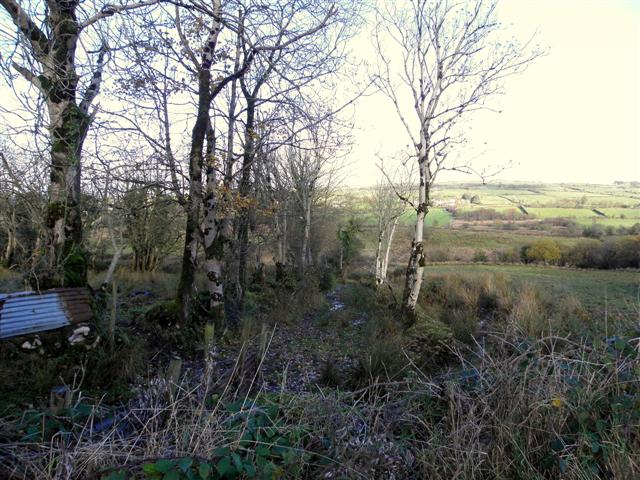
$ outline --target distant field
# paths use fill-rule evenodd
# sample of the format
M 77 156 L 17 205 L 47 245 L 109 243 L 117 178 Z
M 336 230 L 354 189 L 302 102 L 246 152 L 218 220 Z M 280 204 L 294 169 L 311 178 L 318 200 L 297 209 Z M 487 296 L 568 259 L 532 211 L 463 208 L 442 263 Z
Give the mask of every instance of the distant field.
M 568 294 L 574 295 L 581 300 L 582 304 L 593 313 L 604 316 L 606 306 L 609 314 L 624 313 L 637 315 L 640 307 L 640 273 L 627 271 L 585 270 L 523 265 L 486 265 L 482 264 L 464 265 L 456 264 L 438 265 L 428 265 L 425 271 L 425 278 L 435 274 L 459 273 L 466 275 L 476 275 L 488 273 L 503 273 L 517 281 L 529 282 L 539 286 L 552 295 L 564 296 Z
M 427 233 L 431 246 L 462 247 L 493 249 L 517 247 L 530 243 L 532 239 L 531 235 L 496 230 L 479 232 L 467 230 L 455 229 L 434 229 Z M 573 245 L 583 239 L 576 237 L 555 237 L 555 241 L 560 245 Z
M 605 226 L 621 226 L 628 227 L 640 222 L 640 188 L 610 185 L 563 185 L 491 184 L 487 185 L 475 184 L 449 184 L 445 183 L 435 187 L 432 194 L 434 204 L 426 217 L 426 225 L 444 227 L 449 225 L 454 217 L 446 209 L 454 209 L 458 211 L 472 211 L 478 209 L 493 209 L 500 212 L 516 209 L 522 205 L 534 219 L 564 218 L 570 219 L 584 226 L 596 223 Z M 401 218 L 401 223 L 410 224 L 415 217 L 414 211 L 407 211 Z M 363 198 L 370 194 L 371 190 L 361 189 L 356 196 Z M 472 204 L 468 201 L 473 196 L 479 196 L 479 203 Z M 598 209 L 604 216 L 592 211 Z M 374 222 L 372 216 L 366 223 Z
M 431 208 L 425 220 L 425 225 L 430 226 L 435 226 L 444 227 L 449 225 L 452 219 L 452 215 L 443 208 Z M 415 211 L 406 211 L 400 218 L 400 223 L 409 225 L 415 223 L 416 214 Z
M 640 189 L 623 186 L 605 185 L 576 185 L 544 184 L 526 185 L 493 183 L 488 185 L 470 184 L 465 185 L 455 184 L 441 184 L 434 189 L 434 198 L 446 199 L 459 198 L 465 193 L 479 195 L 483 203 L 499 205 L 520 204 L 527 206 L 559 206 L 558 203 L 579 203 L 586 207 L 616 207 L 621 206 L 632 207 L 640 205 Z

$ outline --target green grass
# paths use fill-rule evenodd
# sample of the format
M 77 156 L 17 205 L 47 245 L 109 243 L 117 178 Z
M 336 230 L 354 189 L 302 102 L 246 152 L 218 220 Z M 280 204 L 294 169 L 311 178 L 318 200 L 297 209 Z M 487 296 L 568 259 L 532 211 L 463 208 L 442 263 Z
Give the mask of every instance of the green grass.
M 453 198 L 460 198 L 464 194 L 478 194 L 484 204 L 494 203 L 506 205 L 513 202 L 522 203 L 526 205 L 534 205 L 538 204 L 551 206 L 558 202 L 566 201 L 575 203 L 584 201 L 584 205 L 589 207 L 600 206 L 605 207 L 615 203 L 632 206 L 640 204 L 640 190 L 610 185 L 587 185 L 583 184 L 575 185 L 547 184 L 505 184 L 496 182 L 489 185 L 445 183 L 438 185 L 434 190 L 434 198 L 438 199 Z
M 596 222 L 606 226 L 630 226 L 640 221 L 640 189 L 614 185 L 560 184 L 543 184 L 503 183 L 497 182 L 488 185 L 456 183 L 445 183 L 435 186 L 432 192 L 433 201 L 455 201 L 457 210 L 471 210 L 481 208 L 489 208 L 501 211 L 513 209 L 523 204 L 537 219 L 558 218 L 572 219 L 584 226 Z M 437 226 L 448 226 L 452 216 L 442 208 L 432 208 L 427 218 L 426 224 L 431 227 L 437 220 Z M 411 224 L 415 214 L 407 211 L 401 218 L 401 224 Z M 475 195 L 480 197 L 480 204 L 471 204 L 462 199 L 463 194 L 468 197 Z M 358 198 L 365 198 L 371 191 L 367 189 L 361 189 L 354 195 Z M 603 217 L 593 212 L 592 208 L 598 208 L 608 216 Z M 365 222 L 370 223 L 374 221 L 373 217 L 362 211 L 366 218 Z
M 604 319 L 605 308 L 612 315 L 619 313 L 638 313 L 640 297 L 640 276 L 639 272 L 625 271 L 585 270 L 525 265 L 486 265 L 482 264 L 464 265 L 455 264 L 447 265 L 439 264 L 428 266 L 425 272 L 426 279 L 429 275 L 453 273 L 468 275 L 478 275 L 488 273 L 498 273 L 505 274 L 516 281 L 531 283 L 540 287 L 550 295 L 556 297 L 575 295 L 588 310 Z
M 532 236 L 528 234 L 496 230 L 479 232 L 470 230 L 458 229 L 434 229 L 427 232 L 429 240 L 429 245 L 452 247 L 464 247 L 490 249 L 495 249 L 515 247 L 519 247 L 530 244 L 532 240 Z M 569 246 L 573 245 L 581 240 L 581 238 L 575 237 L 552 237 L 556 242 L 562 246 Z
M 425 225 L 430 226 L 437 226 L 441 227 L 448 226 L 452 219 L 452 215 L 444 209 L 440 208 L 431 208 L 428 213 L 425 220 Z M 399 222 L 405 225 L 410 225 L 414 224 L 416 216 L 416 212 L 412 210 L 406 212 L 400 217 Z

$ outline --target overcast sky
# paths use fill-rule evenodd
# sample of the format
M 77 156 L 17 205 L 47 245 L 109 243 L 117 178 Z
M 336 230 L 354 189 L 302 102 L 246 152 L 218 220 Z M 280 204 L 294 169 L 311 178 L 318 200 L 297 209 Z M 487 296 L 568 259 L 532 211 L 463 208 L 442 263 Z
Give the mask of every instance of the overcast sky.
M 615 180 L 640 180 L 640 0 L 502 0 L 499 12 L 500 19 L 511 26 L 514 35 L 525 41 L 537 29 L 539 43 L 547 48 L 548 55 L 537 60 L 526 72 L 509 80 L 506 87 L 507 93 L 496 102 L 502 113 L 481 113 L 469 123 L 470 146 L 469 155 L 485 152 L 478 164 L 505 164 L 511 160 L 515 165 L 496 178 L 502 179 L 553 182 L 576 182 L 609 183 Z M 388 99 L 380 93 L 361 100 L 355 115 L 354 147 L 349 157 L 347 184 L 354 186 L 371 185 L 377 180 L 376 154 L 388 155 L 409 143 L 407 135 L 400 124 Z M 441 180 L 473 180 L 469 176 L 443 176 Z M 355 44 L 370 42 L 370 34 L 365 33 Z

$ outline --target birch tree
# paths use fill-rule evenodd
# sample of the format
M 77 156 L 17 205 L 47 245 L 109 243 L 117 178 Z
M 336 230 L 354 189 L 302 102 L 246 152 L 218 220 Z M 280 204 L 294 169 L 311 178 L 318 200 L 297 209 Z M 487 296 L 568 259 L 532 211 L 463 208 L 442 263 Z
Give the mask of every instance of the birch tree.
M 381 164 L 382 177 L 377 183 L 369 200 L 373 212 L 376 220 L 376 244 L 375 267 L 375 284 L 378 286 L 385 285 L 391 248 L 399 220 L 406 210 L 411 186 L 411 177 L 410 172 L 404 172 L 399 169 L 392 175 L 386 173 Z
M 248 13 L 240 9 L 234 24 L 223 17 L 223 5 L 219 0 L 215 0 L 213 10 L 207 10 L 211 23 L 207 39 L 202 49 L 201 60 L 197 61 L 190 44 L 181 36 L 185 49 L 197 66 L 199 83 L 196 121 L 192 131 L 191 148 L 189 156 L 189 203 L 182 270 L 178 292 L 181 320 L 186 322 L 191 318 L 193 289 L 198 236 L 202 237 L 205 255 L 205 267 L 209 294 L 208 305 L 212 324 L 224 324 L 224 286 L 222 273 L 224 269 L 224 248 L 229 236 L 227 229 L 228 223 L 224 217 L 229 206 L 230 178 L 233 174 L 230 163 L 233 159 L 233 134 L 228 135 L 226 161 L 222 173 L 213 146 L 216 137 L 213 133 L 210 108 L 214 100 L 228 84 L 233 88 L 238 80 L 246 74 L 257 56 L 296 47 L 299 42 L 325 28 L 329 21 L 337 12 L 332 4 L 320 10 L 322 17 L 315 17 L 309 22 L 308 12 L 302 12 L 298 20 L 294 20 L 273 43 L 271 37 L 263 38 L 259 29 L 251 33 L 242 26 Z M 249 47 L 241 62 L 236 62 L 232 72 L 213 81 L 211 77 L 211 67 L 214 61 L 220 32 L 224 25 L 235 32 Z M 202 192 L 202 170 L 205 157 L 205 138 L 211 146 L 206 156 L 207 189 L 204 198 Z M 226 128 L 231 129 L 235 117 L 233 108 L 229 114 L 230 123 Z M 198 223 L 201 202 L 204 206 L 202 226 Z
M 416 219 L 406 275 L 400 315 L 407 326 L 415 322 L 416 306 L 425 268 L 424 236 L 425 218 L 429 210 L 431 189 L 439 173 L 444 170 L 472 171 L 468 162 L 457 162 L 455 153 L 465 141 L 461 125 L 474 112 L 488 107 L 488 99 L 502 93 L 505 78 L 524 70 L 540 53 L 527 43 L 523 44 L 505 35 L 504 29 L 496 17 L 497 0 L 476 0 L 469 2 L 459 2 L 451 0 L 409 0 L 402 2 L 381 2 L 376 16 L 377 24 L 374 41 L 378 56 L 375 79 L 380 89 L 392 102 L 399 118 L 411 140 L 419 175 L 419 183 L 415 207 Z

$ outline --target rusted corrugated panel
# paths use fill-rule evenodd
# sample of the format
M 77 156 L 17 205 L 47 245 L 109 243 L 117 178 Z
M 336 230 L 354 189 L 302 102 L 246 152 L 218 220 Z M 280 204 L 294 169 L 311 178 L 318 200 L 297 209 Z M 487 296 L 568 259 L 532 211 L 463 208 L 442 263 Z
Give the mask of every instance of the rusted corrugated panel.
M 87 321 L 92 318 L 91 301 L 88 289 L 76 288 L 46 290 L 40 293 L 32 292 L 19 292 L 8 294 L 0 294 L 0 339 L 30 334 L 59 328 L 73 324 Z

